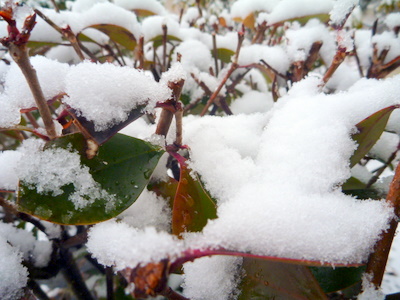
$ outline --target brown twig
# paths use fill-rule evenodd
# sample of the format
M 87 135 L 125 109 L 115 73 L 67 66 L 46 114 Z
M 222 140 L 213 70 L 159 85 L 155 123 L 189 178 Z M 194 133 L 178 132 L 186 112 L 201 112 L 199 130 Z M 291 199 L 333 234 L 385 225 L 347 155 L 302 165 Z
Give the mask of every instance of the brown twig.
M 347 49 L 339 48 L 336 53 L 334 57 L 330 66 L 326 72 L 322 80 L 323 84 L 322 83 L 321 87 L 325 85 L 327 83 L 334 73 L 344 60 L 347 55 L 346 50 Z
M 216 41 L 216 35 L 214 31 L 212 34 L 213 50 L 214 61 L 215 67 L 215 72 L 217 78 L 219 72 L 218 63 L 218 53 Z
M 36 71 L 31 64 L 29 59 L 28 50 L 26 45 L 18 45 L 11 43 L 9 46 L 9 50 L 14 60 L 18 65 L 27 81 L 34 98 L 40 114 L 42 118 L 48 135 L 51 140 L 57 136 L 51 113 L 45 98 L 38 79 Z
M 235 70 L 239 67 L 238 63 L 237 63 L 242 43 L 244 39 L 244 34 L 245 33 L 242 32 L 238 33 L 238 43 L 237 48 L 234 59 L 228 71 L 217 88 L 214 92 L 210 97 L 202 111 L 200 115 L 203 116 L 206 114 L 209 108 L 216 98 L 224 85 Z
M 35 13 L 40 17 L 47 23 L 57 31 L 65 38 L 69 41 L 80 59 L 83 60 L 85 59 L 81 48 L 80 45 L 76 36 L 68 25 L 65 28 L 61 28 L 39 10 L 38 9 L 34 9 Z
M 380 239 L 375 246 L 375 251 L 373 251 L 369 257 L 366 270 L 366 273 L 371 275 L 371 282 L 377 289 L 381 285 L 390 250 L 395 234 L 398 224 L 398 220 L 400 216 L 400 164 L 398 164 L 396 168 L 395 174 L 393 179 L 390 185 L 389 191 L 386 199 L 387 203 L 393 207 L 395 215 L 390 222 L 389 229 L 385 232 L 383 232 Z

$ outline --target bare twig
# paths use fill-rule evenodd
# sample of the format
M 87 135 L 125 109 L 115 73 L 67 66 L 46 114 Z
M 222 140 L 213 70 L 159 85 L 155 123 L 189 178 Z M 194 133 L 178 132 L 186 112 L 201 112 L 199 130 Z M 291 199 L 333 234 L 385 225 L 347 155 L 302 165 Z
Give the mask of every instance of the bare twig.
M 330 66 L 326 72 L 322 80 L 323 84 L 321 85 L 323 86 L 327 83 L 334 73 L 344 60 L 347 55 L 346 50 L 347 49 L 339 48 L 334 57 Z
M 218 63 L 218 53 L 216 41 L 216 34 L 214 33 L 212 33 L 213 50 L 214 61 L 215 67 L 215 72 L 217 78 L 219 72 Z

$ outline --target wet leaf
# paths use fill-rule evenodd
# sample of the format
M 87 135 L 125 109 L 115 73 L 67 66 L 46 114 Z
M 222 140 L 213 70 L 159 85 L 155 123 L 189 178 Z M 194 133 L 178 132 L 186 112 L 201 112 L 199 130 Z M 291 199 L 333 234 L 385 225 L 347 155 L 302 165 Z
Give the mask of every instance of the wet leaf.
M 329 293 L 345 289 L 361 281 L 361 277 L 365 271 L 365 265 L 360 267 L 334 267 L 336 268 L 328 267 L 310 267 L 311 272 L 315 277 L 324 291 L 325 293 Z
M 350 160 L 350 166 L 352 167 L 358 163 L 369 151 L 373 147 L 380 137 L 385 128 L 389 118 L 393 110 L 400 106 L 394 105 L 385 108 L 373 114 L 360 122 L 356 125 L 358 132 L 351 137 L 358 143 L 358 146 Z
M 180 178 L 174 201 L 172 217 L 172 234 L 179 235 L 184 232 L 201 231 L 209 219 L 213 219 L 217 217 L 216 212 L 216 205 L 204 189 L 196 174 L 194 179 L 190 174 L 191 170 L 186 165 L 181 164 Z
M 39 194 L 35 188 L 31 189 L 23 182 L 20 183 L 18 204 L 19 210 L 54 223 L 67 224 L 91 224 L 103 221 L 116 216 L 133 204 L 145 187 L 163 151 L 144 141 L 120 134 L 116 135 L 105 144 L 99 148 L 98 155 L 91 159 L 86 158 L 86 141 L 81 134 L 71 134 L 46 143 L 46 148 L 58 147 L 65 149 L 71 149 L 77 151 L 81 157 L 81 164 L 88 167 L 93 178 L 109 195 L 115 195 L 115 201 L 113 205 L 106 199 L 97 199 L 92 203 L 81 209 L 76 209 L 73 203 L 68 198 L 76 190 L 72 183 L 62 187 L 63 194 L 55 196 L 51 193 Z
M 179 182 L 173 178 L 169 177 L 168 181 L 164 181 L 150 182 L 147 187 L 149 191 L 156 193 L 156 195 L 161 197 L 168 201 L 172 211 L 174 199 L 177 191 Z
M 243 268 L 246 274 L 240 286 L 241 293 L 238 300 L 291 299 L 327 299 L 322 289 L 311 272 L 308 267 L 304 266 L 264 260 L 252 258 L 244 258 L 243 263 Z
M 108 36 L 114 42 L 124 47 L 129 50 L 133 51 L 135 48 L 137 43 L 136 40 L 135 36 L 127 29 L 123 27 L 117 25 L 111 24 L 97 24 L 86 27 L 87 28 L 93 28 L 98 30 L 102 32 Z

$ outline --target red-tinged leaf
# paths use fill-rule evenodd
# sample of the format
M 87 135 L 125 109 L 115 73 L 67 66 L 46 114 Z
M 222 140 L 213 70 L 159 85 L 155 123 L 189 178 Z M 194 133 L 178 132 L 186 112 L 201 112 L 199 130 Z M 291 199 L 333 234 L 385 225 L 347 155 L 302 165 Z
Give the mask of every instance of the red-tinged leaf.
M 217 217 L 216 212 L 216 206 L 214 202 L 206 192 L 202 186 L 196 174 L 194 175 L 194 179 L 190 173 L 191 171 L 185 164 L 181 164 L 180 178 L 174 201 L 172 217 L 172 233 L 179 236 L 179 235 L 185 232 L 201 231 L 209 219 L 213 219 Z
M 156 195 L 161 197 L 168 201 L 172 211 L 175 196 L 177 191 L 179 182 L 173 178 L 169 177 L 168 181 L 164 181 L 150 182 L 147 187 L 148 190 L 153 192 L 157 194 Z
M 93 28 L 98 30 L 102 32 L 108 36 L 112 41 L 118 44 L 119 44 L 127 49 L 132 51 L 135 49 L 137 42 L 135 36 L 127 29 L 123 27 L 117 25 L 111 24 L 97 24 L 86 27 L 87 28 Z
M 128 118 L 124 121 L 113 126 L 103 131 L 96 131 L 95 126 L 93 122 L 88 120 L 84 117 L 79 115 L 72 107 L 67 109 L 70 114 L 75 120 L 78 127 L 82 133 L 87 139 L 91 139 L 95 141 L 99 145 L 103 144 L 116 134 L 123 128 L 139 118 L 144 115 L 143 109 L 144 110 L 145 106 L 142 105 L 138 106 L 129 113 Z
M 110 197 L 105 197 L 103 193 L 99 195 L 86 194 L 81 197 L 90 200 L 87 205 L 81 208 L 76 208 L 70 198 L 76 191 L 75 185 L 71 183 L 61 187 L 63 193 L 56 196 L 49 192 L 38 192 L 36 188 L 24 182 L 20 182 L 17 205 L 20 211 L 51 222 L 70 225 L 91 224 L 100 222 L 116 216 L 133 204 L 146 186 L 155 167 L 164 151 L 144 141 L 120 134 L 116 135 L 106 143 L 99 148 L 98 153 L 93 159 L 86 158 L 86 139 L 80 134 L 72 134 L 51 141 L 46 144 L 45 149 L 60 148 L 79 153 L 81 165 L 88 168 L 90 174 L 102 190 L 113 196 L 110 203 Z
M 289 264 L 251 258 L 244 258 L 243 263 L 243 268 L 245 272 L 245 276 L 240 287 L 241 293 L 238 300 L 263 299 L 311 299 L 315 300 L 322 299 L 328 299 L 309 269 L 305 266 Z
M 350 166 L 352 167 L 358 163 L 369 151 L 373 147 L 380 137 L 385 128 L 391 114 L 393 110 L 400 107 L 399 105 L 393 105 L 385 108 L 377 112 L 363 120 L 356 125 L 358 132 L 352 136 L 353 140 L 354 140 L 358 143 L 358 147 L 352 156 L 350 160 Z

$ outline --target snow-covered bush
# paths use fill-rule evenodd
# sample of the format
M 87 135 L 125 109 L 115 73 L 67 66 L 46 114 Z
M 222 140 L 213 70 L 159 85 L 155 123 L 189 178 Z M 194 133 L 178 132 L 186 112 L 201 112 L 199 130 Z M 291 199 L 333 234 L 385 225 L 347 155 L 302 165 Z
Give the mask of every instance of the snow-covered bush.
M 380 286 L 400 213 L 400 171 L 396 171 L 400 141 L 400 76 L 399 1 L 385 1 L 385 5 L 372 1 L 341 0 L 207 1 L 61 0 L 43 1 L 29 0 L 22 3 L 2 1 L 0 31 L 2 45 L 0 111 L 0 299 L 17 299 L 34 294 L 40 299 L 59 297 L 72 291 L 77 299 L 130 299 L 160 296 L 170 299 L 324 299 L 331 297 L 370 299 L 383 298 Z M 68 286 L 45 280 L 55 277 L 62 273 Z

